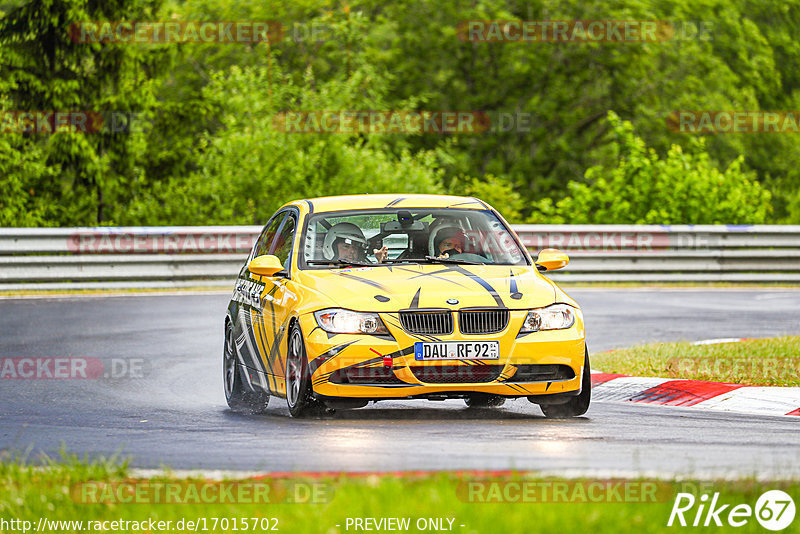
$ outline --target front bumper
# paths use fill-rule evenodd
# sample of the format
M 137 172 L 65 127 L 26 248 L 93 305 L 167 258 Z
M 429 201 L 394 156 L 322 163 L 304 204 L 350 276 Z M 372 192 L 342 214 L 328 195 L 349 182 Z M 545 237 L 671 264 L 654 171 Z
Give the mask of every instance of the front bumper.
M 396 313 L 380 314 L 392 336 L 330 334 L 319 328 L 312 314 L 300 316 L 300 325 L 305 336 L 306 349 L 312 376 L 312 386 L 316 396 L 375 399 L 394 399 L 424 397 L 438 398 L 457 397 L 477 392 L 511 397 L 579 393 L 585 355 L 585 337 L 582 314 L 578 311 L 575 325 L 569 329 L 518 335 L 528 310 L 512 310 L 506 330 L 496 334 L 466 336 L 458 333 L 434 337 L 439 341 L 499 341 L 500 358 L 496 360 L 458 360 L 416 361 L 414 355 L 414 342 L 430 340 L 430 336 L 414 336 L 401 328 Z

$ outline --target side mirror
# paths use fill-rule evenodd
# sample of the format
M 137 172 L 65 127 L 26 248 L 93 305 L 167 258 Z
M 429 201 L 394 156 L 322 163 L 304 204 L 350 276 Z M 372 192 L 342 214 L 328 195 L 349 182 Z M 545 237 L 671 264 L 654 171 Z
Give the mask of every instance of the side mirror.
M 249 263 L 248 268 L 251 273 L 264 276 L 272 276 L 283 270 L 283 266 L 278 258 L 273 255 L 263 255 L 255 258 Z
M 560 269 L 566 266 L 569 262 L 569 257 L 563 251 L 556 249 L 544 249 L 539 252 L 538 258 L 535 263 L 539 271 L 550 271 Z

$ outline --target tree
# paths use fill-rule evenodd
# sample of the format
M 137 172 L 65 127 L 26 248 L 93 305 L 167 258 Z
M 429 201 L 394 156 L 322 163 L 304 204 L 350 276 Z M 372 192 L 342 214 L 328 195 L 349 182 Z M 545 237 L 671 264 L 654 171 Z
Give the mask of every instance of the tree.
M 391 135 L 364 135 L 357 133 L 289 133 L 275 119 L 282 110 L 340 110 L 385 109 L 382 97 L 385 81 L 382 74 L 374 71 L 366 65 L 355 65 L 350 77 L 321 82 L 309 71 L 301 84 L 297 84 L 274 61 L 259 69 L 232 67 L 227 71 L 218 73 L 204 91 L 204 98 L 221 112 L 219 118 L 222 128 L 204 137 L 201 151 L 196 155 L 198 170 L 187 178 L 180 177 L 138 199 L 130 208 L 130 221 L 145 221 L 149 224 L 261 224 L 284 202 L 298 198 L 355 193 L 423 192 L 432 193 L 442 192 L 441 171 L 437 170 L 434 154 L 425 152 L 412 153 Z
M 700 139 L 693 153 L 686 152 L 678 145 L 673 145 L 663 159 L 634 134 L 632 125 L 612 112 L 607 117 L 612 129 L 611 145 L 618 162 L 615 166 L 594 166 L 586 171 L 586 183 L 572 182 L 568 185 L 569 195 L 554 205 L 548 201 L 539 203 L 540 212 L 533 218 L 537 222 L 582 224 L 760 224 L 766 221 L 770 211 L 770 193 L 755 180 L 754 174 L 743 170 L 743 157 L 738 157 L 723 171 L 719 171 L 705 151 L 705 143 Z
M 77 111 L 103 115 L 108 120 L 113 112 L 116 120 L 150 110 L 154 105 L 152 85 L 159 68 L 160 49 L 121 43 L 91 43 L 73 42 L 69 26 L 76 21 L 119 20 L 149 20 L 157 11 L 161 0 L 148 0 L 95 2 L 86 0 L 32 0 L 0 17 L 0 77 L 4 89 L 6 110 L 17 112 Z M 39 171 L 38 175 L 5 176 L 3 180 L 24 185 L 41 209 L 54 212 L 55 219 L 64 226 L 111 223 L 125 207 L 137 182 L 143 180 L 140 163 L 145 144 L 142 132 L 114 127 L 107 124 L 97 133 L 58 132 L 54 133 L 23 133 L 23 146 L 39 155 L 35 166 L 27 167 L 31 171 Z
M 707 136 L 699 149 L 696 134 L 670 131 L 666 118 L 676 110 L 798 110 L 800 50 L 794 26 L 800 15 L 800 0 L 770 3 L 753 0 L 632 0 L 621 3 L 596 0 L 509 0 L 462 2 L 455 0 L 351 0 L 346 3 L 269 0 L 187 0 L 158 6 L 157 1 L 34 0 L 0 20 L 0 92 L 10 109 L 117 109 L 146 112 L 147 133 L 83 136 L 60 135 L 10 138 L 7 150 L 23 150 L 39 162 L 9 190 L 27 191 L 25 203 L 61 224 L 171 222 L 169 212 L 187 221 L 191 201 L 181 196 L 206 191 L 221 173 L 242 174 L 225 160 L 254 161 L 255 156 L 239 153 L 236 143 L 243 142 L 249 151 L 295 149 L 291 157 L 307 179 L 279 192 L 291 196 L 320 190 L 308 161 L 325 162 L 325 172 L 344 173 L 346 154 L 354 154 L 359 165 L 398 179 L 391 189 L 406 188 L 404 178 L 390 169 L 399 161 L 430 177 L 448 191 L 492 195 L 513 200 L 523 220 L 547 197 L 554 204 L 571 194 L 568 183 L 589 183 L 588 168 L 616 169 L 618 157 L 606 116 L 609 109 L 632 123 L 638 137 L 663 160 L 675 159 L 673 146 L 680 146 L 695 166 L 702 152 L 722 174 L 736 160 L 772 192 L 772 210 L 766 222 L 800 222 L 800 148 L 795 135 L 724 134 Z M 320 98 L 316 103 L 348 109 L 484 111 L 495 118 L 495 129 L 482 133 L 435 135 L 341 135 L 301 139 L 271 131 L 262 140 L 240 119 L 254 104 L 267 113 L 307 108 L 310 97 L 341 88 L 350 100 Z M 258 44 L 80 45 L 66 41 L 65 23 L 91 19 L 208 20 L 279 20 L 287 30 L 282 41 Z M 472 20 L 590 20 L 665 20 L 675 23 L 677 32 L 671 40 L 652 43 L 575 42 L 545 43 L 472 42 L 459 39 L 458 22 Z M 251 90 L 223 80 L 230 73 L 244 74 L 259 84 L 266 65 L 266 80 L 274 95 L 264 94 L 261 86 L 246 98 L 227 99 L 226 90 Z M 389 187 L 383 179 L 330 186 L 330 190 L 354 192 L 375 182 Z M 354 74 L 376 87 L 348 88 L 343 82 Z M 290 85 L 301 100 L 277 96 L 278 82 Z M 260 217 L 260 212 L 241 215 L 237 206 L 235 220 Z M 515 120 L 508 129 L 497 123 L 501 116 Z

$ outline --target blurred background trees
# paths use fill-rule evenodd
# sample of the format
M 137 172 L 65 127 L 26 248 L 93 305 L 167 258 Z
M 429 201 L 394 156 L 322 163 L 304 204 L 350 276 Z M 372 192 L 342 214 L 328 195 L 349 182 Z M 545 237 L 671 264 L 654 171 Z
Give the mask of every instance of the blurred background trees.
M 0 225 L 261 224 L 284 201 L 307 196 L 373 192 L 442 192 L 476 195 L 493 204 L 513 222 L 616 223 L 800 223 L 800 134 L 718 134 L 701 136 L 670 131 L 665 118 L 675 110 L 800 110 L 800 42 L 794 36 L 800 1 L 768 2 L 745 0 L 511 1 L 406 0 L 391 1 L 166 0 L 162 1 L 0 0 L 0 110 L 115 110 L 139 114 L 134 126 L 124 131 L 87 135 L 70 133 L 44 134 L 0 132 Z M 274 115 L 287 110 L 477 110 L 510 118 L 527 113 L 526 122 L 482 133 L 446 134 L 292 134 L 275 129 Z M 273 43 L 85 44 L 69 40 L 69 23 L 88 20 L 278 20 L 286 30 L 282 40 Z M 472 43 L 457 38 L 458 22 L 476 20 L 668 20 L 682 30 L 669 41 L 653 43 Z

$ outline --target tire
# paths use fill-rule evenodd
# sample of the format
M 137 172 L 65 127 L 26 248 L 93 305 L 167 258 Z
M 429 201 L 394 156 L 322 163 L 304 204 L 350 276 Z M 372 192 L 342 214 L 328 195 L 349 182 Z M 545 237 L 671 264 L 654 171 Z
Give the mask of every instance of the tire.
M 504 405 L 506 399 L 502 396 L 482 393 L 474 393 L 464 399 L 467 406 L 473 408 L 479 408 L 500 407 Z
M 286 363 L 285 377 L 287 405 L 290 413 L 293 417 L 303 417 L 319 410 L 320 404 L 313 397 L 310 372 L 302 333 L 299 327 L 296 323 L 292 328 L 289 336 Z
M 578 396 L 570 398 L 570 400 L 563 404 L 540 404 L 540 407 L 546 418 L 561 419 L 575 417 L 585 414 L 589 407 L 591 398 L 591 374 L 588 353 L 588 349 L 585 356 L 584 367 L 582 377 L 581 392 Z
M 237 361 L 235 353 L 235 343 L 232 325 L 227 322 L 225 330 L 225 340 L 223 352 L 223 384 L 227 403 L 232 410 L 241 413 L 265 413 L 271 395 L 263 391 L 249 391 L 243 384 L 240 367 Z

